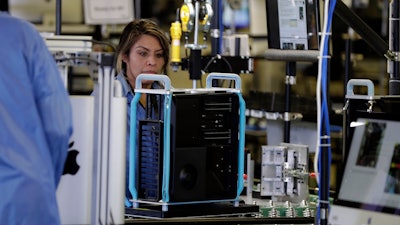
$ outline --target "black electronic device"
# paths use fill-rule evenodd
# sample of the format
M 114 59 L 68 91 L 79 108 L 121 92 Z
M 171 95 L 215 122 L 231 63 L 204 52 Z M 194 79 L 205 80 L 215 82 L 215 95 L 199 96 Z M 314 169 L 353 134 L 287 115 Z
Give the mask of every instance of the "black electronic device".
M 266 2 L 267 22 L 268 48 L 273 49 L 296 50 L 317 50 L 319 41 L 318 34 L 320 30 L 319 17 L 319 5 L 317 0 L 303 1 L 305 0 L 294 0 L 290 1 L 286 0 L 268 0 Z
M 236 93 L 222 92 L 210 92 L 188 93 L 184 92 L 174 92 L 172 96 L 171 115 L 170 168 L 169 198 L 171 202 L 188 202 L 214 200 L 235 199 L 237 194 L 238 184 L 237 173 L 238 169 L 239 127 L 239 98 Z M 139 122 L 139 149 L 137 190 L 139 199 L 147 201 L 160 201 L 162 197 L 162 175 L 165 171 L 163 169 L 163 149 L 164 137 L 163 130 L 164 122 L 160 120 L 144 120 Z
M 400 96 L 374 96 L 371 92 L 367 95 L 353 94 L 352 91 L 347 94 L 347 101 L 345 109 L 344 124 L 344 164 L 339 181 L 333 204 L 330 211 L 329 220 L 331 225 L 354 224 L 368 224 L 372 225 L 381 224 L 399 224 L 400 220 L 400 137 L 399 133 L 400 127 L 400 114 L 397 110 L 400 105 Z M 374 88 L 369 86 L 370 91 Z

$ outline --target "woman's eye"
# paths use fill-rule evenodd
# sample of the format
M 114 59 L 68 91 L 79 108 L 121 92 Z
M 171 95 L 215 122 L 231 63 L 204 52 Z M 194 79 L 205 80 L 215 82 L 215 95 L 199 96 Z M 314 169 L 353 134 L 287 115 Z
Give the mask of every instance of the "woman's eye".
M 163 58 L 163 54 L 157 54 L 156 57 L 159 58 Z
M 147 52 L 139 52 L 139 55 L 142 56 L 146 56 L 147 54 Z

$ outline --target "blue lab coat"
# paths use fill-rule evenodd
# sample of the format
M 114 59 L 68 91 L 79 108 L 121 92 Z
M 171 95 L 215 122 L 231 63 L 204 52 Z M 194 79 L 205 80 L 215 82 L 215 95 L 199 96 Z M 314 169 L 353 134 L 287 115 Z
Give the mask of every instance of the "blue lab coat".
M 56 189 L 63 171 L 65 159 L 67 155 L 69 138 L 72 133 L 72 112 L 69 97 L 53 57 L 48 50 L 43 39 L 34 27 L 29 23 L 12 17 L 5 13 L 0 13 L 0 143 L 0 224 L 37 225 L 55 225 L 60 223 L 56 197 Z

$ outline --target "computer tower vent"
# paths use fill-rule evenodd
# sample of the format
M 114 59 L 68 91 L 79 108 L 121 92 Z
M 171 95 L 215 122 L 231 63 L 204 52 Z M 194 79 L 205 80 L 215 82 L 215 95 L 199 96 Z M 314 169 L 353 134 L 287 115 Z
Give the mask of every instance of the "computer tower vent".
M 155 121 L 145 120 L 139 122 L 139 158 L 138 156 L 139 161 L 138 165 L 139 167 L 138 171 L 139 186 L 138 190 L 139 198 L 149 200 L 158 201 L 161 197 L 162 160 L 163 145 L 162 144 L 163 130 L 162 121 Z

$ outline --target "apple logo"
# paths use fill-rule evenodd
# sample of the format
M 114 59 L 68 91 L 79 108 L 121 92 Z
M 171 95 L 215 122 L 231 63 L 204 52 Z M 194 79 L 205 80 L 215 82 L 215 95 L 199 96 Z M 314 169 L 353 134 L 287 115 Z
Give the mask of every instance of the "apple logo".
M 79 153 L 77 150 L 73 149 L 71 150 L 69 150 L 68 153 L 66 161 L 64 166 L 63 175 L 68 174 L 75 175 L 78 171 L 80 168 L 80 167 L 77 162 L 77 156 Z M 69 145 L 69 149 L 71 149 L 73 147 L 74 143 L 74 141 L 72 141 Z

